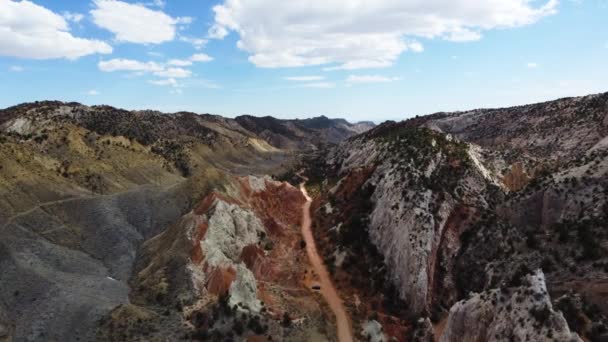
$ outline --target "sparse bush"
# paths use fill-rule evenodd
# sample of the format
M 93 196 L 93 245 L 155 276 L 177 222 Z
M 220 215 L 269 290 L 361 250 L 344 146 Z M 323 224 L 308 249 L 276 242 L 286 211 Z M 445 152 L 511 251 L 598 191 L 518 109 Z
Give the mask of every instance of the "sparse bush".
M 284 327 L 290 327 L 292 322 L 290 315 L 286 312 L 283 315 L 283 317 L 281 323 Z

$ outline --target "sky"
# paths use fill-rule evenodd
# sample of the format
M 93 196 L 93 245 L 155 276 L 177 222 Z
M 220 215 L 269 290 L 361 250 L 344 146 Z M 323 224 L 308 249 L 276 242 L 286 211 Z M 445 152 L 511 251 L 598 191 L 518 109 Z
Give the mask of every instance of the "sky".
M 128 109 L 153 109 L 166 112 L 187 111 L 218 114 L 230 117 L 243 114 L 270 115 L 282 118 L 301 118 L 323 115 L 357 121 L 399 120 L 432 112 L 508 106 L 608 91 L 608 0 L 317 0 L 297 1 L 275 0 L 146 0 L 135 1 L 97 0 L 42 0 L 24 1 L 0 0 L 0 108 L 37 100 L 77 101 L 88 105 L 105 104 Z

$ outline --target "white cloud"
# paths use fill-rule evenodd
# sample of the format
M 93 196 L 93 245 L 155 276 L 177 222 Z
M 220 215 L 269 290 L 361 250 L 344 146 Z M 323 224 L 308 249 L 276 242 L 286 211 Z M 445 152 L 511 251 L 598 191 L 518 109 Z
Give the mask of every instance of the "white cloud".
M 311 0 L 307 1 L 261 0 L 253 1 L 223 0 L 223 3 L 214 7 L 215 20 L 208 33 L 210 38 L 221 39 L 233 31 L 241 37 L 236 46 L 250 54 L 249 61 L 260 67 L 291 67 L 313 65 L 328 65 L 327 70 L 385 67 L 392 65 L 404 51 L 420 52 L 424 47 L 416 39 L 442 39 L 461 42 L 481 39 L 483 31 L 495 29 L 518 27 L 531 24 L 546 16 L 556 13 L 558 0 L 531 1 L 527 0 L 486 0 L 482 1 L 460 0 L 375 0 L 371 1 L 357 0 Z
M 169 67 L 169 68 L 159 71 L 154 72 L 154 75 L 161 77 L 174 78 L 187 78 L 192 76 L 192 72 L 189 70 L 181 68 L 173 67 Z
M 215 24 L 209 29 L 208 34 L 209 38 L 214 39 L 222 39 L 226 36 L 227 36 L 229 32 L 227 28 L 224 26 L 220 24 Z M 214 10 L 221 8 L 216 6 L 215 8 L 214 6 Z M 216 17 L 217 19 L 217 14 L 218 12 L 216 10 Z
M 178 82 L 173 78 L 167 78 L 169 79 L 153 80 L 147 81 L 151 84 L 162 86 L 169 86 L 176 87 L 178 86 Z
M 335 83 L 327 82 L 313 82 L 311 83 L 305 83 L 301 85 L 301 87 L 310 88 L 333 88 L 335 87 Z
M 182 36 L 178 38 L 181 41 L 192 45 L 196 50 L 200 50 L 201 49 L 207 44 L 208 40 L 199 38 L 187 37 Z
M 396 77 L 388 77 L 377 75 L 349 75 L 346 81 L 349 83 L 383 83 L 392 82 L 400 80 L 400 78 Z
M 301 82 L 320 81 L 326 79 L 322 76 L 296 76 L 292 77 L 286 77 L 284 78 L 285 80 Z
M 112 52 L 112 47 L 105 42 L 75 37 L 69 31 L 69 26 L 64 17 L 29 1 L 23 1 L 17 2 L 9 0 L 0 0 L 0 55 L 23 58 L 42 59 L 64 58 L 75 59 L 87 55 L 99 53 L 107 54 Z
M 175 20 L 176 24 L 180 24 L 185 25 L 191 24 L 194 20 L 194 18 L 192 17 L 187 16 L 183 17 L 177 17 Z
M 214 59 L 205 54 L 195 54 L 187 59 L 171 59 L 165 64 L 151 61 L 147 62 L 137 61 L 139 60 L 124 59 L 118 58 L 98 62 L 98 68 L 102 71 L 106 72 L 125 71 L 130 72 L 131 75 L 140 76 L 147 73 L 167 79 L 184 78 L 188 78 L 192 77 L 192 73 L 190 70 L 183 68 L 191 65 L 196 62 L 206 62 Z
M 164 70 L 163 66 L 155 62 L 141 62 L 136 60 L 122 59 L 112 59 L 105 61 L 100 61 L 98 64 L 99 69 L 105 72 L 122 71 L 158 72 Z
M 144 5 L 149 6 L 153 6 L 161 8 L 164 8 L 166 4 L 166 1 L 162 0 L 151 0 L 153 1 L 145 2 Z
M 90 96 L 95 96 L 100 95 L 100 92 L 96 90 L 93 89 L 88 91 L 87 92 L 86 94 Z
M 533 68 L 537 68 L 540 66 L 536 63 L 534 62 L 530 62 L 526 64 L 526 67 L 528 68 L 535 69 Z
M 79 13 L 67 12 L 63 12 L 62 15 L 65 19 L 72 22 L 79 23 L 84 19 L 84 15 Z
M 157 57 L 163 57 L 164 55 L 163 53 L 155 51 L 149 51 L 146 53 L 150 56 L 159 58 Z
M 195 62 L 208 62 L 213 60 L 213 58 L 203 53 L 197 53 L 199 54 L 195 54 L 190 57 L 190 61 Z
M 150 9 L 141 4 L 132 4 L 121 1 L 111 0 L 94 0 L 95 8 L 91 12 L 95 24 L 115 34 L 115 39 L 119 41 L 147 44 L 157 44 L 173 40 L 176 34 L 176 24 L 189 24 L 193 19 L 189 17 L 174 18 L 160 11 Z
M 182 88 L 185 88 L 185 85 L 179 82 L 174 78 L 166 78 L 168 79 L 150 80 L 149 79 L 148 83 L 159 86 L 166 86 L 171 88 L 170 93 L 173 94 L 182 94 Z
M 482 37 L 481 33 L 467 28 L 456 28 L 451 31 L 446 33 L 443 37 L 443 39 L 455 42 L 467 42 L 480 40 Z
M 189 66 L 193 64 L 193 62 L 189 60 L 173 59 L 170 60 L 166 63 L 173 66 L 185 67 L 183 66 Z
M 24 71 L 24 68 L 23 67 L 18 65 L 14 65 L 14 66 L 9 67 L 9 71 L 14 72 L 20 72 Z
M 185 66 L 189 66 L 193 64 L 195 62 L 208 62 L 213 60 L 213 58 L 203 53 L 198 53 L 200 54 L 195 54 L 185 60 L 181 59 L 172 59 L 167 62 L 168 65 L 184 67 Z

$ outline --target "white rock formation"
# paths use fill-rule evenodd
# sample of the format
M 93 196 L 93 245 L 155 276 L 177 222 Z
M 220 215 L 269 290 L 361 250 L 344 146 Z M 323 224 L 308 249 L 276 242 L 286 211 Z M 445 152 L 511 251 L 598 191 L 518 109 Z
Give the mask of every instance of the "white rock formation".
M 550 339 L 554 341 L 582 341 L 576 333 L 571 332 L 561 312 L 554 311 L 546 288 L 544 274 L 539 270 L 533 275 L 527 277 L 522 286 L 501 291 L 496 289 L 473 295 L 470 299 L 458 302 L 451 308 L 446 329 L 441 338 L 441 342 L 464 341 L 542 341 Z
M 231 306 L 237 305 L 238 306 L 254 312 L 259 312 L 261 308 L 261 303 L 257 298 L 257 285 L 256 280 L 252 272 L 242 263 L 236 266 L 236 278 L 231 285 L 229 291 L 230 297 L 229 302 Z
M 382 325 L 378 321 L 374 320 L 369 320 L 363 324 L 362 334 L 368 341 L 373 342 L 385 342 L 388 340 L 383 332 Z
M 261 305 L 257 298 L 257 285 L 253 273 L 239 260 L 244 247 L 259 242 L 261 232 L 266 232 L 263 224 L 253 211 L 240 207 L 217 198 L 207 214 L 198 216 L 191 213 L 188 219 L 192 221 L 188 224 L 191 238 L 197 235 L 192 233 L 202 223 L 206 220 L 208 224 L 207 232 L 200 242 L 200 246 L 206 264 L 213 268 L 219 267 L 224 269 L 231 268 L 236 271 L 236 278 L 232 283 L 229 289 L 231 306 L 241 304 L 238 308 L 259 312 Z M 206 282 L 207 276 L 202 268 L 198 265 L 190 265 L 189 268 L 194 286 L 198 291 L 202 291 L 203 286 Z
M 434 175 L 448 162 L 444 153 L 437 147 L 433 153 L 424 157 L 425 165 L 416 165 L 406 157 L 402 157 L 396 162 L 390 160 L 395 156 L 389 150 L 390 142 L 379 140 L 356 140 L 347 142 L 331 152 L 328 158 L 328 164 L 339 167 L 342 175 L 362 167 L 377 166 L 368 182 L 376 187 L 372 196 L 373 210 L 370 216 L 369 233 L 371 241 L 383 255 L 392 280 L 399 290 L 400 297 L 404 299 L 411 311 L 417 313 L 424 313 L 429 311 L 431 295 L 430 290 L 435 256 L 434 254 L 442 240 L 448 219 L 454 210 L 458 202 L 450 193 L 444 192 L 440 200 L 437 193 L 423 187 L 410 187 L 410 181 L 418 184 Z M 487 183 L 479 168 L 471 168 L 471 171 L 457 181 L 463 193 L 468 193 L 469 201 L 477 201 L 475 205 L 486 206 L 482 193 Z M 407 172 L 402 171 L 405 164 L 409 168 Z
M 271 178 L 267 176 L 266 177 L 262 177 L 248 176 L 247 178 L 249 185 L 253 192 L 260 192 L 266 190 L 266 182 L 272 182 Z
M 255 214 L 250 210 L 244 209 L 236 205 L 218 199 L 212 208 L 208 222 L 209 226 L 204 239 L 201 243 L 201 247 L 205 256 L 205 260 L 212 266 L 229 266 L 239 259 L 243 248 L 248 245 L 257 243 L 259 239 L 259 232 L 265 232 L 263 224 Z

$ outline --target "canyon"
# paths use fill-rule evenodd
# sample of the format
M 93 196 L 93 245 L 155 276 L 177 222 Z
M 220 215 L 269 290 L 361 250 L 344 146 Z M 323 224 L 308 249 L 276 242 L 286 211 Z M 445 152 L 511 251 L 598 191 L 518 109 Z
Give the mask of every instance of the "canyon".
M 320 291 L 336 317 L 337 333 L 338 340 L 341 342 L 353 341 L 350 322 L 348 315 L 340 297 L 321 258 L 318 253 L 311 226 L 311 218 L 310 209 L 312 201 L 307 192 L 304 183 L 300 184 L 300 189 L 306 200 L 306 202 L 303 207 L 302 232 L 306 246 L 308 256 L 315 272 L 319 279 L 320 287 Z
M 51 101 L 23 104 L 0 111 L 0 341 L 156 341 L 179 340 L 251 341 L 606 341 L 608 332 L 608 93 L 515 107 L 434 114 L 376 125 L 321 117 L 296 121 L 246 115 L 232 119 L 207 114 L 130 111 L 109 107 Z

